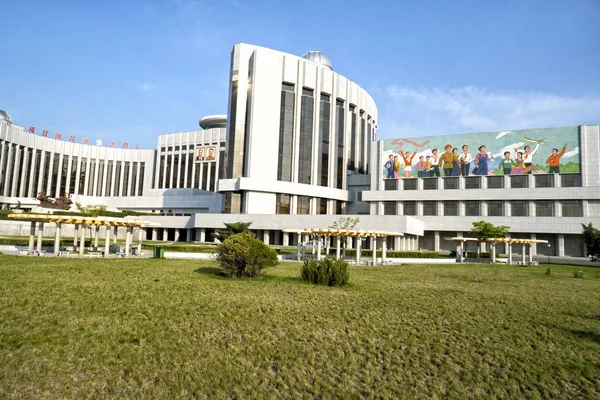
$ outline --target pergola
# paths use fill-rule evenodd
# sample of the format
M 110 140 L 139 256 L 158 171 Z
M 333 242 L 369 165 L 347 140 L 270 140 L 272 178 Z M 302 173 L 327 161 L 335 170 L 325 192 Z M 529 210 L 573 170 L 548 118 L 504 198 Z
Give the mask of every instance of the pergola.
M 475 238 L 453 237 L 447 237 L 443 240 L 453 241 L 457 242 L 456 259 L 457 264 L 462 262 L 463 246 L 465 242 L 489 243 L 491 248 L 490 255 L 492 263 L 496 263 L 495 248 L 497 243 L 505 243 L 509 244 L 508 249 L 508 264 L 513 264 L 512 249 L 512 244 L 522 244 L 522 264 L 526 265 L 526 245 L 529 245 L 529 258 L 528 263 L 532 265 L 533 259 L 531 248 L 534 244 L 543 243 L 548 243 L 547 240 L 508 238 L 495 238 L 481 239 Z
M 24 221 L 31 221 L 28 250 L 29 255 L 34 254 L 34 246 L 37 224 L 37 253 L 41 254 L 43 234 L 43 228 L 45 223 L 56 223 L 56 228 L 54 242 L 54 255 L 59 256 L 61 231 L 63 224 L 70 224 L 75 225 L 74 238 L 74 248 L 78 248 L 80 256 L 83 256 L 85 245 L 85 228 L 90 227 L 94 229 L 94 247 L 98 248 L 98 242 L 100 226 L 106 226 L 106 233 L 104 253 L 104 257 L 108 257 L 109 253 L 111 227 L 115 228 L 114 243 L 116 243 L 117 235 L 117 231 L 119 227 L 126 227 L 126 234 L 125 257 L 129 256 L 134 227 L 141 227 L 149 225 L 149 223 L 141 220 L 109 217 L 99 217 L 67 216 L 44 214 L 9 214 L 8 219 Z M 140 228 L 137 249 L 137 255 L 141 254 L 142 236 L 142 231 Z
M 336 259 L 340 259 L 341 247 L 341 237 L 354 237 L 359 239 L 363 237 L 370 237 L 372 245 L 372 263 L 376 266 L 376 246 L 378 237 L 385 238 L 392 236 L 403 236 L 403 233 L 388 232 L 384 231 L 364 230 L 348 229 L 326 228 L 322 229 L 318 228 L 313 229 L 310 228 L 306 229 L 284 229 L 283 232 L 294 233 L 298 234 L 299 239 L 297 249 L 297 254 L 298 260 L 305 250 L 303 243 L 305 242 L 300 239 L 304 236 L 316 238 L 317 243 L 315 246 L 315 239 L 312 243 L 312 253 L 315 254 L 315 249 L 317 261 L 321 259 L 321 239 L 324 237 L 336 237 Z M 361 240 L 357 240 L 356 249 L 356 263 L 359 264 L 361 257 Z M 386 261 L 387 241 L 382 239 L 382 263 Z M 329 239 L 326 243 L 327 255 L 329 252 Z

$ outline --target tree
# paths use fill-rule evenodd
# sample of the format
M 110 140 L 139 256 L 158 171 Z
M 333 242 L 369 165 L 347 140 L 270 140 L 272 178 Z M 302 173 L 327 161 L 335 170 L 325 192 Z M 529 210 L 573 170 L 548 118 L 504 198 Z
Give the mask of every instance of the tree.
M 265 268 L 277 265 L 278 261 L 277 253 L 267 245 L 258 239 L 251 233 L 246 232 L 232 235 L 217 247 L 217 259 L 225 275 L 235 278 L 244 277 L 252 278 L 261 276 Z
M 83 206 L 81 203 L 77 202 L 76 205 L 77 209 L 80 211 L 83 216 L 97 217 L 104 214 L 106 211 L 107 207 L 104 205 L 95 205 Z
M 340 217 L 339 219 L 329 226 L 329 228 L 334 229 L 340 229 L 351 230 L 355 228 L 360 221 L 359 217 L 352 218 L 354 217 Z M 346 254 L 347 242 L 346 240 L 342 240 L 342 247 L 343 257 L 345 258 Z M 360 238 L 356 238 L 357 240 L 361 240 Z
M 592 226 L 592 222 L 588 225 L 582 224 L 583 229 L 584 241 L 586 248 L 587 253 L 591 261 L 600 261 L 600 231 Z
M 508 232 L 510 228 L 509 226 L 496 226 L 490 223 L 483 221 L 479 221 L 477 222 L 473 222 L 473 228 L 469 232 L 469 234 L 475 236 L 480 240 L 484 240 L 494 238 L 504 238 Z M 479 260 L 481 249 L 481 242 L 477 242 L 477 259 Z
M 251 224 L 251 222 L 237 222 L 233 223 L 224 223 L 226 228 L 217 230 L 213 235 L 213 237 L 223 242 L 228 238 L 233 235 L 241 233 L 247 233 L 251 234 L 249 231 L 249 227 Z

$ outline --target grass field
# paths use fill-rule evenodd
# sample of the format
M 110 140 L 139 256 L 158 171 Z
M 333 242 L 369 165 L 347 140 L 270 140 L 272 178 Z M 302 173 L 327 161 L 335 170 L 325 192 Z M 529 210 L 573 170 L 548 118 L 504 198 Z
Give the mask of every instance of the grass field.
M 551 266 L 551 276 L 545 276 L 546 266 L 530 267 L 467 265 L 372 267 L 352 267 L 349 287 L 341 289 L 308 285 L 299 279 L 300 264 L 283 264 L 269 271 L 265 278 L 256 280 L 231 280 L 220 276 L 213 262 L 169 260 L 73 260 L 0 256 L 0 398 L 296 398 L 300 397 L 461 398 L 600 398 L 600 269 Z M 583 280 L 572 277 L 575 270 L 583 270 Z

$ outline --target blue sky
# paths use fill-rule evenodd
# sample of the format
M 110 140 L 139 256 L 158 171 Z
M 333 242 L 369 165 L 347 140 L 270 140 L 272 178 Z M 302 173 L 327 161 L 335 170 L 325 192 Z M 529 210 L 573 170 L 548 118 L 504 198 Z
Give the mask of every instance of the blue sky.
M 0 108 L 8 112 L 16 124 L 78 137 L 139 143 L 141 148 L 155 148 L 158 134 L 198 129 L 198 119 L 209 114 L 226 114 L 230 53 L 234 43 L 245 42 L 300 55 L 309 50 L 322 50 L 331 60 L 335 70 L 366 88 L 377 101 L 379 112 L 379 138 L 387 138 L 548 127 L 600 123 L 600 0 L 441 1 L 267 0 L 65 1 L 3 0 L 2 55 L 0 59 Z

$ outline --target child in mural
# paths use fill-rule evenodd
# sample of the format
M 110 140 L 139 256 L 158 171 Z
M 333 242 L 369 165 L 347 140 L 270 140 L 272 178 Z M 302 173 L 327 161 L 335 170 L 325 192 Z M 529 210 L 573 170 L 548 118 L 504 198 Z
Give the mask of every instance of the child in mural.
M 552 154 L 550 155 L 546 161 L 546 164 L 550 166 L 549 169 L 549 173 L 560 173 L 560 159 L 564 154 L 566 150 L 567 146 L 566 142 L 559 154 L 557 147 L 552 149 Z
M 531 151 L 531 149 L 529 145 L 525 146 L 524 149 L 523 160 L 524 166 L 523 164 L 523 169 L 526 174 L 530 174 L 533 170 L 534 168 L 533 157 L 536 153 L 537 152 L 542 141 L 540 140 L 541 141 L 537 141 L 537 143 L 533 151 Z
M 453 170 L 452 175 L 455 176 L 460 176 L 461 173 L 460 168 L 459 166 L 460 162 L 458 158 L 459 157 L 457 148 L 453 148 L 452 152 L 456 157 L 457 158 L 453 159 Z
M 425 160 L 425 170 L 424 177 L 426 177 L 433 176 L 433 169 L 431 161 L 431 157 L 428 155 Z
M 417 153 L 415 152 L 411 155 L 410 151 L 405 153 L 401 148 L 400 150 L 400 154 L 402 157 L 406 165 L 404 169 L 405 177 L 405 178 L 409 178 L 411 177 L 412 169 L 412 161 L 414 157 Z
M 524 167 L 523 152 L 518 151 L 516 160 L 513 162 L 510 174 L 516 175 L 520 175 L 524 174 Z
M 501 160 L 499 166 L 498 170 L 503 170 L 505 176 L 506 175 L 510 175 L 513 166 L 513 162 L 510 157 L 510 152 L 505 150 L 504 155 L 505 158 Z
M 387 175 L 386 178 L 389 179 L 393 179 L 395 176 L 395 165 L 393 153 L 389 155 L 389 159 L 384 165 L 384 169 L 385 167 Z
M 397 155 L 395 155 L 394 158 L 394 165 L 395 167 L 394 176 L 397 180 L 399 172 L 401 165 L 400 163 Z
M 458 161 L 458 156 L 453 153 L 451 144 L 447 144 L 445 147 L 445 152 L 441 156 L 438 163 L 438 167 L 443 167 L 444 171 L 444 176 L 453 176 L 453 167 L 454 169 L 453 162 L 454 160 Z
M 415 168 L 417 171 L 417 176 L 420 177 L 425 177 L 426 175 L 426 171 L 425 173 L 426 168 L 426 164 L 424 160 L 424 156 L 420 156 L 419 159 L 420 160 L 416 163 Z
M 468 145 L 464 144 L 462 147 L 463 152 L 459 155 L 459 160 L 461 171 L 461 175 L 464 176 L 468 176 L 469 174 L 470 168 L 470 164 L 473 160 L 472 154 L 468 152 Z
M 439 162 L 438 149 L 432 149 L 432 154 L 430 159 L 432 167 L 432 169 L 429 176 L 433 177 L 434 176 L 440 177 L 440 173 L 438 164 Z
M 486 152 L 486 146 L 482 145 L 479 148 L 479 152 L 474 160 L 475 166 L 473 170 L 473 174 L 477 175 L 481 175 L 483 176 L 488 175 L 488 161 L 493 160 L 493 155 L 491 158 Z

